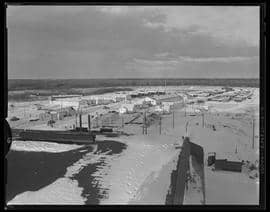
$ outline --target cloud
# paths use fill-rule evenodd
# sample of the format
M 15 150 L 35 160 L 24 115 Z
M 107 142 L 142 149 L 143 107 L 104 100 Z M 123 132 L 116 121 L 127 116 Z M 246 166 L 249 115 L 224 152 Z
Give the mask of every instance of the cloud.
M 256 56 L 250 57 L 216 57 L 196 58 L 180 56 L 179 58 L 180 62 L 209 62 L 207 63 L 212 62 L 226 63 L 237 62 L 242 62 L 250 60 L 256 60 L 260 59 Z
M 259 78 L 259 72 L 257 71 L 259 67 L 259 63 L 258 58 L 254 57 L 215 57 L 201 58 L 181 57 L 173 59 L 150 59 L 152 60 L 138 59 L 134 58 L 131 62 L 127 63 L 125 68 L 130 72 L 132 71 L 135 76 L 146 76 L 152 78 L 164 77 L 179 78 L 207 78 L 211 77 L 216 78 Z
M 196 34 L 209 35 L 218 40 L 227 44 L 244 43 L 245 45 L 258 46 L 259 44 L 259 7 L 251 6 L 110 6 L 106 7 L 101 7 L 100 10 L 113 15 L 126 15 L 130 13 L 150 13 L 155 14 L 156 17 L 162 17 L 161 20 L 147 18 L 149 19 L 144 20 L 144 25 L 150 28 L 159 28 L 161 27 L 167 32 L 171 31 L 176 28 L 181 30 L 190 29 L 191 26 L 195 27 L 197 30 L 190 33 Z
M 127 6 L 96 6 L 95 8 L 100 11 L 106 13 L 108 13 L 114 15 L 126 15 L 130 10 L 131 9 Z
M 188 70 L 194 70 L 193 76 L 195 76 L 195 70 L 199 71 L 194 64 L 207 66 L 212 63 L 221 64 L 236 72 L 231 76 L 241 76 L 244 71 L 239 71 L 232 66 L 238 67 L 240 63 L 249 63 L 249 57 L 255 64 L 259 53 L 259 48 L 246 42 L 229 42 L 225 42 L 213 35 L 213 30 L 217 27 L 214 23 L 214 16 L 210 18 L 208 28 L 206 20 L 200 20 L 207 12 L 201 13 L 199 9 L 191 11 L 190 7 L 150 7 L 130 6 L 101 7 L 87 6 L 83 7 L 45 6 L 40 7 L 18 6 L 10 6 L 8 10 L 8 48 L 9 76 L 14 78 L 41 77 L 56 77 L 75 78 L 79 76 L 83 78 L 104 77 L 128 77 L 135 76 L 150 77 L 149 68 L 154 74 L 157 69 L 160 76 L 166 76 L 168 69 L 172 76 L 182 76 L 177 70 L 184 67 Z M 216 75 L 221 68 L 210 66 L 206 68 L 213 70 L 209 76 Z M 224 25 L 222 21 L 222 30 L 227 29 L 228 33 L 235 28 L 229 28 L 230 24 Z M 257 75 L 259 68 L 253 65 L 253 72 Z M 237 26 L 242 24 L 240 19 L 234 19 Z M 221 13 L 229 12 L 233 9 L 227 7 Z M 221 10 L 216 7 L 208 10 Z M 208 70 L 202 68 L 202 73 Z M 192 17 L 189 23 L 188 17 Z
M 164 54 L 159 54 L 155 56 L 161 58 L 157 59 L 150 59 L 152 60 L 140 59 L 134 58 L 132 62 L 127 62 L 127 67 L 134 67 L 138 66 L 143 67 L 141 66 L 158 68 L 161 67 L 175 67 L 180 64 L 183 63 L 213 63 L 211 62 L 223 64 L 224 63 L 233 63 L 237 62 L 240 63 L 250 61 L 258 61 L 258 57 L 210 57 L 206 57 L 194 58 L 187 56 L 180 56 L 177 58 L 165 58 L 170 54 L 168 53 L 162 53 Z

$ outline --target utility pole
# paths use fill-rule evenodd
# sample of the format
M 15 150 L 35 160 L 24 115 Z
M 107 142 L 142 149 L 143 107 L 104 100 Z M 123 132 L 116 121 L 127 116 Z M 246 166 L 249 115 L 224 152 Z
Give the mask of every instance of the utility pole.
M 91 118 L 89 113 L 88 115 L 88 127 L 89 133 L 91 130 Z
M 82 114 L 80 112 L 79 117 L 79 119 L 80 131 L 82 130 Z
M 184 106 L 185 116 L 186 118 L 186 101 L 184 97 Z
M 175 116 L 174 105 L 173 107 L 173 127 L 174 129 L 175 121 Z
M 165 94 L 166 92 L 166 78 L 165 80 Z
M 76 123 L 75 121 L 76 127 L 77 129 L 77 114 L 78 116 L 77 111 L 75 117 L 76 121 L 75 119 Z
M 202 110 L 202 126 L 204 129 L 204 112 Z
M 99 114 L 95 114 L 98 115 L 96 117 L 97 123 L 97 127 L 99 127 L 99 117 L 98 119 Z
M 188 129 L 188 123 L 190 122 L 186 122 L 186 126 L 185 131 L 187 137 Z
M 161 116 L 160 115 L 159 126 L 159 134 L 161 134 L 162 120 Z
M 145 130 L 145 134 L 147 134 L 147 123 L 146 110 L 144 113 L 144 122 Z
M 254 149 L 254 141 L 255 143 L 254 139 L 255 141 L 254 137 L 255 131 L 254 133 L 255 129 L 255 126 L 254 121 L 255 123 L 254 118 L 253 116 L 252 118 L 252 149 Z
M 146 131 L 146 113 L 144 110 L 143 117 L 143 125 L 142 126 L 143 130 L 143 134 L 147 134 Z

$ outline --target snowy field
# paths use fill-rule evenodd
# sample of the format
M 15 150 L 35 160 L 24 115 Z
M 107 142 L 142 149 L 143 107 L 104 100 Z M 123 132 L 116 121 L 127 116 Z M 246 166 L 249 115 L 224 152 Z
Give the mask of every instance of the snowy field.
M 12 204 L 141 204 L 164 204 L 169 187 L 172 170 L 176 168 L 177 158 L 181 150 L 175 148 L 175 144 L 182 145 L 182 136 L 186 135 L 190 136 L 192 142 L 199 144 L 204 148 L 205 158 L 208 152 L 216 152 L 219 157 L 235 160 L 248 160 L 254 164 L 259 158 L 259 90 L 255 88 L 253 98 L 239 103 L 233 102 L 224 103 L 216 102 L 205 102 L 210 109 L 204 116 L 205 127 L 202 127 L 202 114 L 191 115 L 194 110 L 194 104 L 185 108 L 187 113 L 185 117 L 184 108 L 180 108 L 175 111 L 174 129 L 172 125 L 172 115 L 166 115 L 162 117 L 162 125 L 161 136 L 159 132 L 159 124 L 153 124 L 148 130 L 148 135 L 142 135 L 142 128 L 138 125 L 126 125 L 124 131 L 135 135 L 112 138 L 116 142 L 126 146 L 120 151 L 112 150 L 114 144 L 108 147 L 104 144 L 102 148 L 92 146 L 91 151 L 84 146 L 31 141 L 15 141 L 12 145 L 13 152 L 38 153 L 67 154 L 68 159 L 77 156 L 68 164 L 63 173 L 52 182 L 36 190 L 24 190 L 7 203 Z M 248 173 L 214 172 L 205 166 L 206 204 L 258 204 L 259 190 L 259 179 L 250 179 Z M 185 204 L 200 204 L 195 190 L 186 192 Z M 251 148 L 252 137 L 251 116 L 255 118 L 255 149 Z M 96 140 L 102 144 L 107 138 L 99 135 Z M 211 128 L 215 124 L 215 131 Z M 35 126 L 39 128 L 44 125 Z

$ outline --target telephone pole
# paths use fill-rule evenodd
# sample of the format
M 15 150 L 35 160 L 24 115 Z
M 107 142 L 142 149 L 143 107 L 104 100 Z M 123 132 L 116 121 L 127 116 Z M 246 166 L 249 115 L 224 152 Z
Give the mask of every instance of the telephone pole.
M 145 126 L 145 133 L 147 136 L 147 123 L 146 110 L 144 114 L 144 118 L 145 122 L 144 120 Z
M 161 134 L 161 130 L 162 122 L 161 116 L 160 115 L 159 126 L 159 134 Z
M 173 129 L 174 127 L 174 104 L 173 106 L 172 119 L 173 122 L 172 123 Z
M 143 120 L 143 127 L 142 125 L 143 129 L 143 134 L 147 134 L 147 130 L 146 121 L 146 111 L 144 111 L 144 113 L 143 117 L 144 115 Z
M 189 122 L 187 120 L 185 130 L 185 131 L 187 137 L 188 130 L 188 126 Z
M 80 112 L 79 117 L 79 123 L 80 131 L 82 131 L 82 114 Z
M 254 145 L 255 140 L 254 137 L 255 131 L 254 133 L 255 130 L 254 117 L 252 119 L 252 149 L 254 149 L 255 143 Z
M 202 112 L 202 126 L 204 129 L 204 112 Z
M 88 127 L 89 133 L 91 130 L 91 118 L 89 113 L 88 115 Z
M 185 114 L 185 118 L 186 116 L 186 101 L 184 97 L 184 104 Z
M 76 127 L 77 129 L 77 115 L 78 115 L 76 111 L 75 119 L 76 123 L 75 121 Z

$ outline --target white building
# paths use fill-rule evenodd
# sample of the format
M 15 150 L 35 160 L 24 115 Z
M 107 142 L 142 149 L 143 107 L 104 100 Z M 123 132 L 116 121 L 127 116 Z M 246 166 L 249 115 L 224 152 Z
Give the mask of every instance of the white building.
M 163 109 L 161 105 L 157 105 L 156 107 L 155 105 L 154 111 L 157 112 L 163 112 Z
M 171 110 L 174 104 L 174 102 L 162 102 L 162 106 L 164 110 L 169 111 Z
M 157 105 L 157 101 L 155 99 L 148 97 L 144 97 L 146 98 L 143 98 L 136 100 L 136 104 L 143 105 L 141 104 L 147 103 L 151 104 L 153 106 Z
M 131 112 L 133 112 L 135 108 L 135 104 L 131 104 L 133 103 L 129 104 L 125 104 L 121 105 L 121 107 L 119 109 L 119 113 L 121 114 Z

